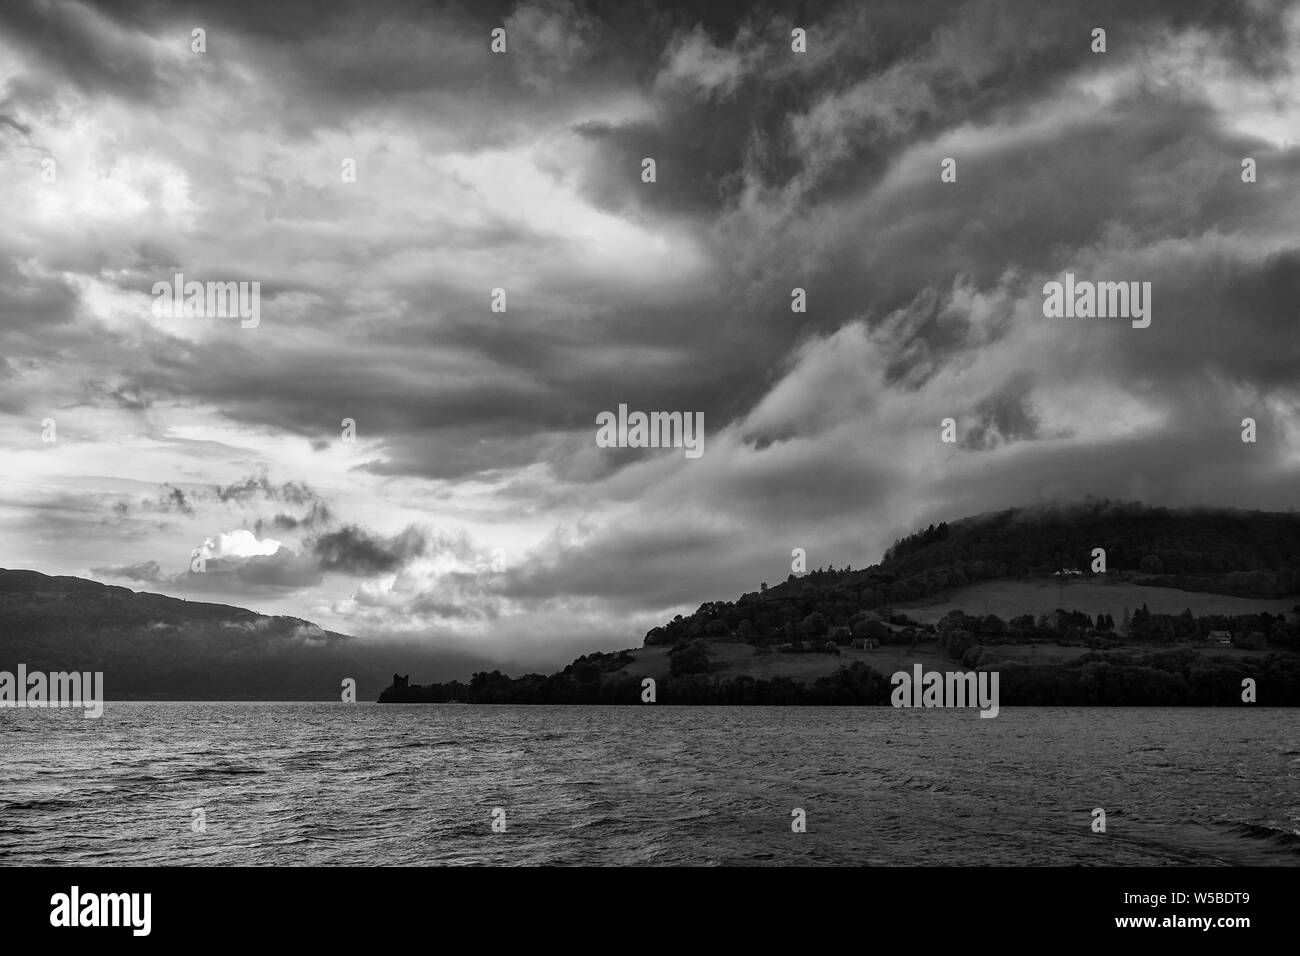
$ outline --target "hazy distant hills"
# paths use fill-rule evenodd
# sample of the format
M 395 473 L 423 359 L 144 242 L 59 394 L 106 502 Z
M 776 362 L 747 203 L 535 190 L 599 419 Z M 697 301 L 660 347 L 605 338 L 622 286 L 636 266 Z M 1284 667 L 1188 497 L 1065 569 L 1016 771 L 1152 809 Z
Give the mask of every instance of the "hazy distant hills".
M 359 700 L 372 699 L 390 680 L 394 666 L 463 672 L 482 663 L 425 648 L 368 641 L 328 631 L 299 618 L 261 615 L 247 609 L 179 599 L 65 576 L 54 577 L 28 570 L 0 570 L 0 670 L 13 671 L 20 662 L 31 671 L 102 671 L 105 675 L 105 694 L 108 699 L 300 699 L 339 700 L 343 678 L 356 679 Z

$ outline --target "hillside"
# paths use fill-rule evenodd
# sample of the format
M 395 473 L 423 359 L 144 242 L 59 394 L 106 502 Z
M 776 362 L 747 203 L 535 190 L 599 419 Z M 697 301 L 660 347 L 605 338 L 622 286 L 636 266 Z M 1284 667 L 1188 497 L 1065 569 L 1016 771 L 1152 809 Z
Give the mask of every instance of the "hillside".
M 696 611 L 649 630 L 642 648 L 585 656 L 554 675 L 529 675 L 513 680 L 498 672 L 476 674 L 468 685 L 393 686 L 381 699 L 390 701 L 551 702 L 636 702 L 645 677 L 660 683 L 661 700 L 685 703 L 880 703 L 887 675 L 918 662 L 931 669 L 1000 669 L 1008 674 L 1010 699 L 1029 703 L 1230 704 L 1238 700 L 1241 677 L 1267 675 L 1275 703 L 1300 701 L 1300 593 L 1300 516 L 1288 513 L 1159 509 L 1091 500 L 1077 507 L 1017 509 L 932 526 L 895 542 L 878 564 L 862 569 L 818 569 L 728 601 L 706 602 Z M 1093 549 L 1105 549 L 1105 570 L 1093 571 Z
M 1053 571 L 1078 568 L 1062 595 L 1084 580 L 1100 580 L 1266 601 L 1236 605 L 1241 609 L 1285 611 L 1300 602 L 1300 514 L 1201 510 L 1178 511 L 1094 500 L 1080 506 L 1010 510 L 934 525 L 893 543 L 879 563 L 864 569 L 818 569 L 742 595 L 734 602 L 710 602 L 647 633 L 645 644 L 678 644 L 688 640 L 734 634 L 746 640 L 767 643 L 821 638 L 837 627 L 858 628 L 876 617 L 888 617 L 901 608 L 915 608 L 984 581 L 1022 581 L 1057 584 Z M 1095 547 L 1105 550 L 1106 573 L 1098 576 L 1091 571 Z M 1004 606 L 1003 616 L 1045 613 L 1033 605 L 1016 608 Z M 967 613 L 981 613 L 980 606 L 967 606 Z
M 291 617 L 261 615 L 243 608 L 185 600 L 64 576 L 50 576 L 33 571 L 0 569 L 0 669 L 12 672 L 20 662 L 33 671 L 104 671 L 107 699 L 340 700 L 343 678 L 356 679 L 359 699 L 371 699 L 389 680 L 391 664 L 466 671 L 469 661 L 428 650 L 375 643 L 324 630 L 309 621 Z
M 1045 615 L 1062 608 L 1080 611 L 1093 618 L 1105 614 L 1120 622 L 1124 613 L 1146 605 L 1152 613 L 1175 615 L 1189 609 L 1195 616 L 1252 614 L 1267 611 L 1277 615 L 1290 613 L 1299 600 L 1295 597 L 1262 599 L 1162 587 L 1127 579 L 1121 575 L 1086 577 L 1009 579 L 980 582 L 962 588 L 898 606 L 893 611 L 922 623 L 936 624 L 952 610 L 961 610 L 981 616 L 992 614 L 1008 620 L 1022 614 Z

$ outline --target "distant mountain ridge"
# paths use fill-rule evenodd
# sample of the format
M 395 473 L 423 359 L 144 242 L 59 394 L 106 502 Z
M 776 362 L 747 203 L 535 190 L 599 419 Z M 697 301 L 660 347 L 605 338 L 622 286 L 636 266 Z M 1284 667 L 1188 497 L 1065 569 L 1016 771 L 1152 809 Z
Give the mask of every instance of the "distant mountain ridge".
M 324 630 L 312 622 L 294 617 L 263 615 L 244 608 L 175 598 L 68 576 L 51 576 L 36 571 L 0 569 L 0 670 L 12 670 L 21 662 L 31 671 L 103 671 L 107 699 L 341 700 L 343 680 L 356 680 L 359 700 L 371 699 L 390 679 L 394 658 L 403 666 L 466 671 L 485 662 L 426 647 L 387 644 Z

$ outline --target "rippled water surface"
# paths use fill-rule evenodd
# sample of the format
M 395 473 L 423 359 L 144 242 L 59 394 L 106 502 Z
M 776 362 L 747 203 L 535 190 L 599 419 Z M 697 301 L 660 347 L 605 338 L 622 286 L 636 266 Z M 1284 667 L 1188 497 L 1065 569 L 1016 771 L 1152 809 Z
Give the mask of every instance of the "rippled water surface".
M 997 719 L 979 719 L 974 711 L 867 708 L 572 707 L 261 703 L 108 703 L 103 719 L 85 720 L 79 711 L 0 710 L 0 863 L 6 864 L 589 864 L 1299 864 L 1300 860 L 1300 712 L 1258 709 L 1004 709 Z M 807 811 L 807 833 L 790 831 L 793 808 Z M 1106 833 L 1090 831 L 1095 806 L 1106 810 Z M 505 811 L 506 833 L 492 833 L 492 811 Z M 194 832 L 195 810 L 202 808 L 206 831 Z

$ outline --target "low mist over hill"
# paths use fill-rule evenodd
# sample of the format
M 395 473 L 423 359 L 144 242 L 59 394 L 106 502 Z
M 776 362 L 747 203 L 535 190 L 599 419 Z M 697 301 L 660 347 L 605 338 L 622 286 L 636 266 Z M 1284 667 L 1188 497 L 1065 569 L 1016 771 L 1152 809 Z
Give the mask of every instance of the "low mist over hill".
M 366 640 L 326 631 L 307 621 L 291 617 L 261 615 L 242 608 L 183 600 L 65 576 L 53 577 L 33 571 L 0 569 L 0 670 L 12 670 L 21 662 L 33 671 L 104 671 L 107 699 L 300 699 L 339 700 L 344 678 L 357 680 L 358 699 L 370 699 L 390 681 L 393 665 L 465 673 L 484 662 L 428 648 Z

